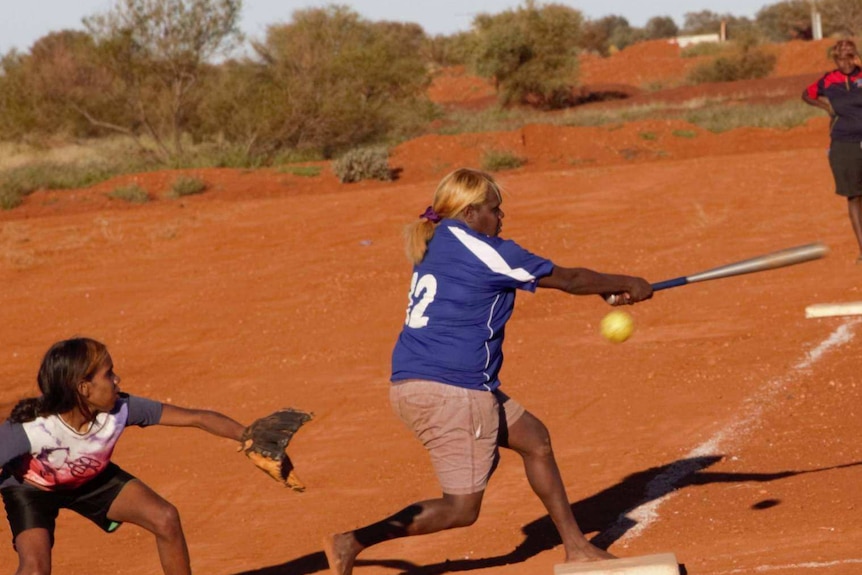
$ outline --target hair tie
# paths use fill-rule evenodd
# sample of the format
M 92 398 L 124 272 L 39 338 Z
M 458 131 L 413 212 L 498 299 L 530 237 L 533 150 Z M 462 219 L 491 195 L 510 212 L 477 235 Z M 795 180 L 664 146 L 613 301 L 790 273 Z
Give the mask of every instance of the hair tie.
M 436 213 L 432 206 L 428 206 L 423 214 L 420 215 L 420 218 L 424 218 L 433 223 L 439 223 L 442 219 L 440 215 Z

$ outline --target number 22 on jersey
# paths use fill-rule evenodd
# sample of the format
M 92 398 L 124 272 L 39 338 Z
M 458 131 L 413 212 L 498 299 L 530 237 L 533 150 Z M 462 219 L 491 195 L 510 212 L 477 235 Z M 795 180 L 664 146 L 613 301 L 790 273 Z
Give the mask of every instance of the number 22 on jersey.
M 429 318 L 425 314 L 427 308 L 434 300 L 437 290 L 437 280 L 433 275 L 429 274 L 424 275 L 420 278 L 416 272 L 414 272 L 411 279 L 410 293 L 408 295 L 408 304 L 406 315 L 405 323 L 408 327 L 415 328 L 420 328 L 424 327 L 428 324 Z

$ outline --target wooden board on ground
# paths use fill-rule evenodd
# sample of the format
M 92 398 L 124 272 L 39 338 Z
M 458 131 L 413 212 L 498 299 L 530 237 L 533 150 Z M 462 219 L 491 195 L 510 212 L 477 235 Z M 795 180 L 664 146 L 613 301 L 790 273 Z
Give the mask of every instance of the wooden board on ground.
M 805 309 L 805 314 L 806 318 L 826 317 L 856 315 L 862 315 L 862 301 L 857 302 L 835 303 L 822 303 L 809 305 Z
M 584 563 L 565 563 L 555 565 L 554 571 L 555 575 L 679 575 L 679 565 L 674 553 L 663 553 L 652 555 L 622 558 Z

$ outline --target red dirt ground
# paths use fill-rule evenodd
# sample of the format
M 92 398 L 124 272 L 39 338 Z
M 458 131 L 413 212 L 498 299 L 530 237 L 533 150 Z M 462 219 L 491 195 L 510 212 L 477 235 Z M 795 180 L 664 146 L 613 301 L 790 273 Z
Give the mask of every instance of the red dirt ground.
M 247 422 L 284 405 L 313 410 L 318 418 L 293 440 L 291 455 L 309 489 L 302 495 L 278 487 L 235 451 L 235 444 L 190 429 L 129 429 L 114 458 L 175 504 L 182 513 L 195 571 L 209 575 L 324 573 L 321 538 L 330 532 L 355 528 L 438 492 L 426 455 L 388 407 L 389 354 L 402 320 L 410 272 L 402 249 L 402 227 L 426 207 L 438 178 L 458 165 L 476 165 L 484 149 L 512 148 L 529 159 L 525 167 L 498 174 L 507 191 L 504 235 L 559 263 L 662 280 L 794 245 L 823 240 L 832 254 L 814 263 L 667 290 L 631 309 L 638 330 L 625 344 L 611 344 L 598 336 L 598 324 L 609 308 L 598 298 L 576 298 L 550 292 L 520 296 L 509 330 L 502 387 L 548 424 L 571 500 L 583 529 L 620 557 L 672 551 L 690 574 L 852 575 L 862 569 L 859 489 L 862 474 L 858 318 L 804 319 L 808 303 L 859 301 L 862 272 L 842 200 L 834 195 L 826 159 L 827 123 L 821 118 L 793 131 L 747 129 L 716 135 L 679 122 L 649 122 L 590 129 L 533 125 L 514 132 L 421 138 L 397 147 L 391 163 L 402 170 L 398 181 L 340 185 L 329 171 L 309 179 L 275 171 L 199 170 L 212 189 L 200 196 L 170 201 L 164 194 L 176 172 L 139 174 L 82 190 L 36 192 L 18 209 L 0 213 L 0 273 L 5 351 L 0 367 L 0 406 L 5 414 L 17 399 L 32 394 L 40 356 L 57 339 L 83 333 L 108 343 L 126 391 L 173 403 L 215 409 Z M 502 575 L 551 573 L 563 555 L 546 514 L 530 491 L 516 456 L 504 452 L 477 523 L 470 528 L 384 543 L 361 556 L 356 575 L 472 573 Z M 53 572 L 146 575 L 159 572 L 155 546 L 149 534 L 129 524 L 110 536 L 70 513 L 60 515 Z M 105 198 L 106 192 L 132 178 L 157 198 L 137 207 Z M 17 561 L 8 541 L 0 547 L 1 570 L 11 572 Z M 788 77 L 819 71 L 806 60 L 804 69 L 785 69 Z M 610 60 L 618 71 L 625 51 Z

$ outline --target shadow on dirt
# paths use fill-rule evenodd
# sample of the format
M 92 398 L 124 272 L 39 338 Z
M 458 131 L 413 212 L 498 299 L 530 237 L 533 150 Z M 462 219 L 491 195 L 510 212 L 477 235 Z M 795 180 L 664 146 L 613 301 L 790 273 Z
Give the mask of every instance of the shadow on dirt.
M 598 533 L 591 541 L 596 546 L 606 549 L 638 524 L 628 515 L 636 509 L 685 487 L 717 483 L 766 482 L 809 473 L 862 465 L 862 461 L 817 469 L 765 473 L 705 472 L 723 457 L 716 455 L 683 459 L 664 466 L 655 467 L 629 475 L 616 485 L 573 504 L 572 509 L 583 533 Z M 561 544 L 559 536 L 549 516 L 546 515 L 522 527 L 524 539 L 515 549 L 504 555 L 483 558 L 452 560 L 421 566 L 402 560 L 357 560 L 355 566 L 377 566 L 400 570 L 399 575 L 440 575 L 446 573 L 483 569 L 521 562 Z M 307 575 L 329 569 L 325 555 L 321 550 L 277 565 L 237 573 L 234 575 Z M 781 501 L 769 500 L 768 507 L 776 505 Z M 684 566 L 680 566 L 682 574 L 686 572 Z
M 643 90 L 633 86 L 621 84 L 608 84 L 604 85 L 586 85 L 575 88 L 572 92 L 572 99 L 571 106 L 577 106 L 590 103 L 599 102 L 604 102 L 618 100 L 625 100 L 642 94 Z

